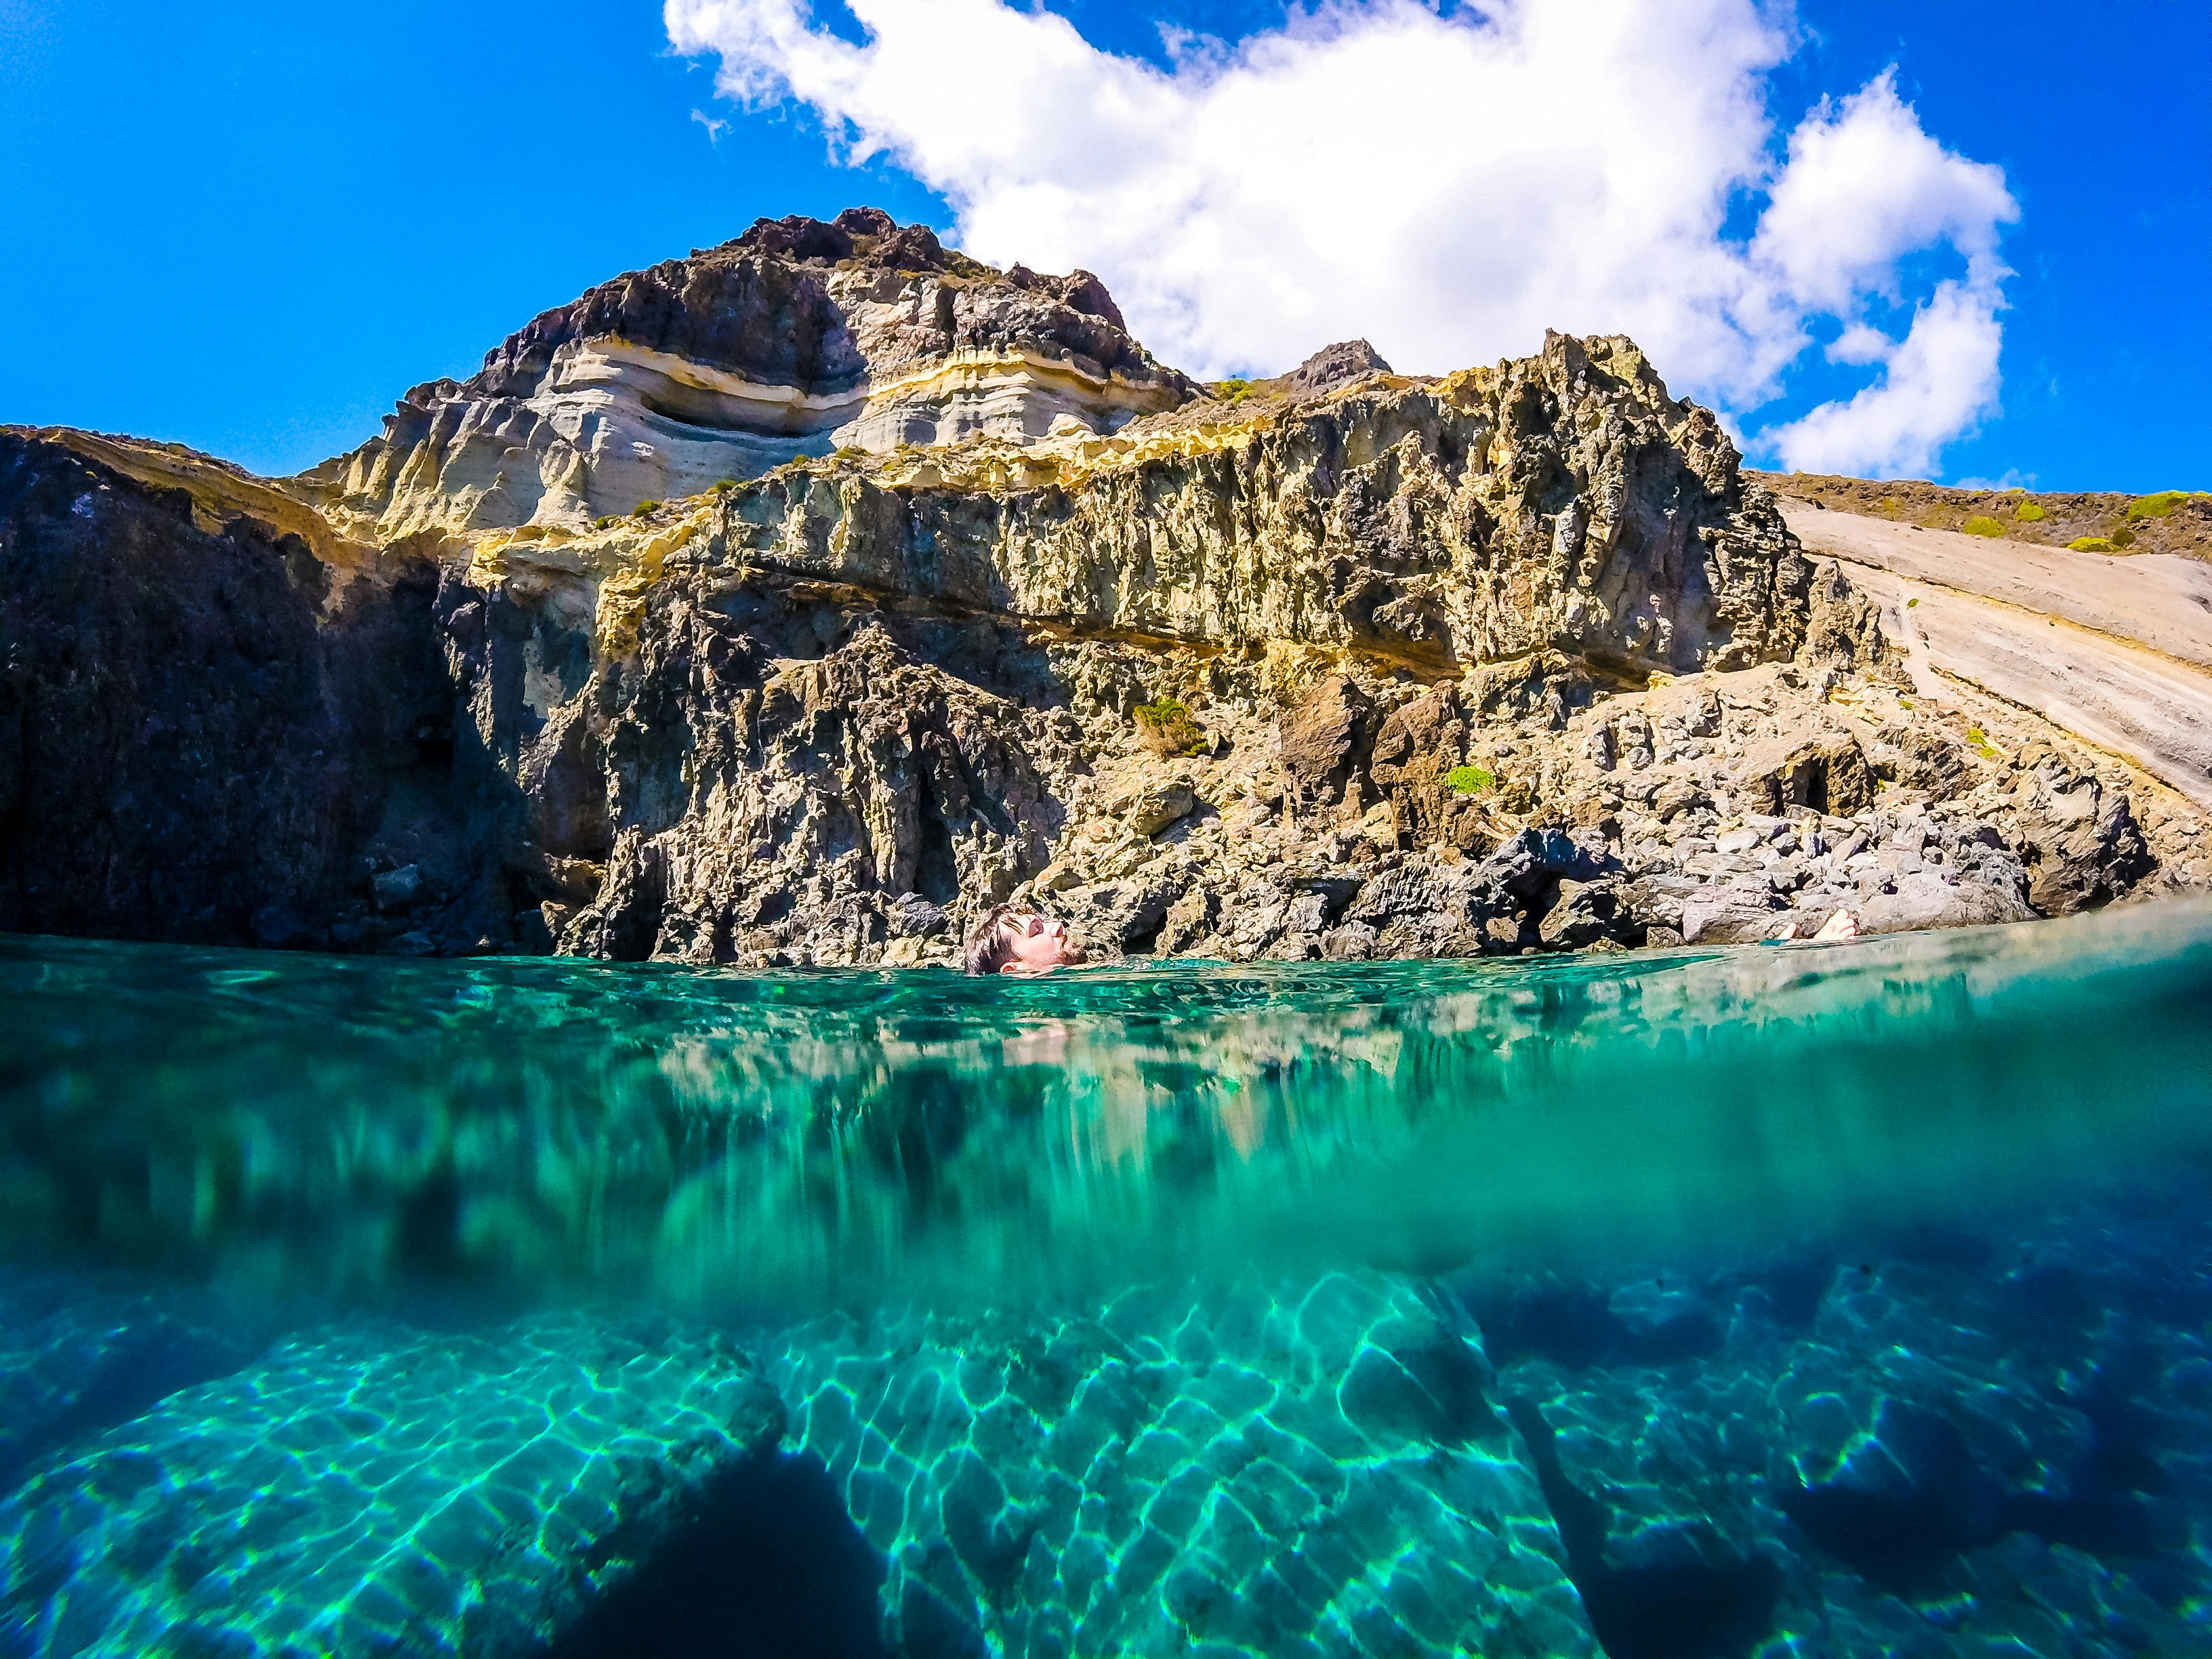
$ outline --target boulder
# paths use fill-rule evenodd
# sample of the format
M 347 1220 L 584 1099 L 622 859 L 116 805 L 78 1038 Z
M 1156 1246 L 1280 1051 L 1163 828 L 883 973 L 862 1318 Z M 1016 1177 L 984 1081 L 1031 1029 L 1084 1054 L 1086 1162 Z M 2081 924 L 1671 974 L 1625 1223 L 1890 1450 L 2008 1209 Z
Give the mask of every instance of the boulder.
M 1639 939 L 1624 938 L 1632 928 L 1618 881 L 1608 878 L 1585 883 L 1569 878 L 1559 881 L 1558 897 L 1540 924 L 1539 937 L 1547 947 L 1561 950 L 1580 950 L 1608 938 L 1622 943 L 1641 943 Z
M 408 1334 L 388 1328 L 333 1330 L 287 1342 L 236 1375 L 185 1388 L 48 1465 L 0 1507 L 0 1583 L 42 1585 L 70 1612 L 71 1651 L 168 1652 L 184 1630 L 198 1652 L 468 1655 L 501 1659 L 538 1654 L 686 1523 L 708 1485 L 778 1445 L 784 1407 L 750 1358 L 715 1334 L 567 1316 L 529 1320 L 486 1335 Z M 0 1604 L 0 1647 L 26 1638 L 18 1607 Z M 180 1623 L 179 1592 L 188 1586 L 190 1619 Z
M 1685 944 L 1755 944 L 1772 936 L 1783 921 L 1777 913 L 1784 908 L 1774 895 L 1732 887 L 1706 887 L 1681 898 L 1680 930 Z
M 1922 870 L 1898 877 L 1892 890 L 1874 892 L 1856 907 L 1860 933 L 1869 934 L 1932 928 L 1986 925 L 2032 919 L 2033 913 L 2015 888 L 1977 879 L 1948 880 L 1936 871 Z
M 1899 785 L 1939 799 L 1954 793 L 1965 781 L 1968 769 L 1964 750 L 1939 728 L 1900 719 L 1887 722 L 1876 735 L 1873 762 L 1879 775 Z
M 418 866 L 409 863 L 374 877 L 372 886 L 377 908 L 387 911 L 405 909 L 414 903 L 422 887 L 422 872 Z
M 1198 798 L 1188 783 L 1170 780 L 1147 783 L 1134 792 L 1127 805 L 1124 823 L 1132 835 L 1150 837 L 1188 817 L 1198 806 Z
M 1824 732 L 1809 736 L 1774 738 L 1749 752 L 1745 762 L 1746 794 L 1770 813 L 1783 813 L 1794 807 L 1845 817 L 1865 811 L 1874 803 L 1874 775 L 1856 738 L 1845 732 Z
M 2054 750 L 2040 746 L 2019 757 L 2024 769 L 2013 792 L 2028 880 L 2027 900 L 2043 915 L 2063 914 L 2110 902 L 2148 873 L 2153 863 L 2125 790 L 2109 787 L 2092 772 L 2074 766 Z
M 1357 798 L 1358 779 L 1371 744 L 1372 700 L 1343 676 L 1328 676 L 1317 682 L 1283 713 L 1279 722 L 1279 755 L 1295 801 L 1304 810 L 1345 804 Z

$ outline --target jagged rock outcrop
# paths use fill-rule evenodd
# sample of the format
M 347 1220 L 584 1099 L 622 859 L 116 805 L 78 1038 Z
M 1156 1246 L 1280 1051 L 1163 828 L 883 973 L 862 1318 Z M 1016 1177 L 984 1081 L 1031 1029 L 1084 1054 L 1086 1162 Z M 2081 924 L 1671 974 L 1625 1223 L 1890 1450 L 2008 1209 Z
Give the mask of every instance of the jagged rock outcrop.
M 860 208 L 830 222 L 764 219 L 732 242 L 617 278 L 538 318 L 492 351 L 470 381 L 434 380 L 408 392 L 380 437 L 302 477 L 302 491 L 343 518 L 371 520 L 381 535 L 536 525 L 586 528 L 596 516 L 629 513 L 640 501 L 690 495 L 723 478 L 745 479 L 797 456 L 945 442 L 980 431 L 1034 439 L 1055 429 L 1101 432 L 1186 400 L 1191 383 L 1157 364 L 1130 336 L 1109 293 L 1090 273 L 1043 276 L 1018 265 L 1003 273 L 943 248 L 927 226 L 899 226 L 879 210 Z
M 785 469 L 726 495 L 714 526 L 722 556 L 768 570 L 1040 620 L 1238 646 L 1275 641 L 1369 650 L 1403 659 L 1431 674 L 1553 647 L 1637 671 L 1738 667 L 1790 656 L 1807 641 L 1814 574 L 1765 495 L 1740 486 L 1735 451 L 1708 411 L 1674 401 L 1631 343 L 1554 338 L 1542 356 L 1428 382 L 1378 377 L 1243 418 L 1207 408 L 1134 425 L 1119 436 L 1014 450 L 980 443 L 928 455 Z
M 1441 378 L 1395 375 L 1361 342 L 1325 349 L 1295 375 L 1206 396 L 1142 354 L 1094 283 L 988 271 L 876 215 L 761 224 L 734 245 L 608 284 L 510 340 L 477 380 L 431 398 L 422 433 L 362 451 L 354 469 L 277 487 L 178 450 L 73 434 L 10 434 L 0 485 L 8 674 L 0 699 L 0 927 L 392 951 L 544 950 L 750 963 L 943 962 L 988 904 L 1024 896 L 1066 915 L 1100 951 L 1303 958 L 1579 949 L 1808 933 L 1845 908 L 1867 929 L 2003 920 L 2211 879 L 2193 812 L 2029 714 L 1993 704 L 1974 723 L 1907 696 L 1876 606 L 1836 568 L 1809 561 L 1709 411 L 1674 398 L 1632 342 L 1552 336 L 1540 355 Z M 542 459 L 547 409 L 611 341 L 798 395 L 940 395 L 947 349 L 1042 362 L 1143 397 L 1036 428 L 1051 372 L 1018 386 L 1002 431 L 983 401 L 934 404 L 932 443 L 811 455 L 597 526 L 568 508 L 483 518 L 494 429 Z
M 1280 381 L 1285 391 L 1295 395 L 1310 395 L 1328 391 L 1371 374 L 1393 373 L 1392 367 L 1365 339 L 1334 343 L 1315 353 Z

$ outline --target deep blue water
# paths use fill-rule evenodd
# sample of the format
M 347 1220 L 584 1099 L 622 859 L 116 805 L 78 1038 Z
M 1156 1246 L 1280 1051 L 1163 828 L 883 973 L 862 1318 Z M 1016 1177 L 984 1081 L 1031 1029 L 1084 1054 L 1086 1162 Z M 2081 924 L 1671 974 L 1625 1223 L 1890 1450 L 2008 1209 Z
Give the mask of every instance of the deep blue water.
M 2212 1654 L 2212 908 L 2168 904 L 2005 929 L 1807 946 L 1474 963 L 1142 968 L 983 983 L 933 972 L 753 974 L 532 961 L 416 963 L 0 938 L 0 1654 L 1607 1654 L 1613 1657 Z

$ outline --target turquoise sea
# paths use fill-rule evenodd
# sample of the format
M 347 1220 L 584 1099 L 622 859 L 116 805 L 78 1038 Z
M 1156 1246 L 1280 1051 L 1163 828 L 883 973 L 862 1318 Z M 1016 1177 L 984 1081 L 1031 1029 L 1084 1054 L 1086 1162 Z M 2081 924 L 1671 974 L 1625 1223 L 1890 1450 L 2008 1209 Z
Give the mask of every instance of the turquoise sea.
M 1809 945 L 1488 961 L 1237 967 L 1171 963 L 980 982 L 933 970 L 753 973 L 545 961 L 399 962 L 0 937 L 0 1656 L 1485 1656 L 1686 1659 L 2207 1655 L 2212 1632 L 2212 908 L 2167 903 L 2016 927 Z

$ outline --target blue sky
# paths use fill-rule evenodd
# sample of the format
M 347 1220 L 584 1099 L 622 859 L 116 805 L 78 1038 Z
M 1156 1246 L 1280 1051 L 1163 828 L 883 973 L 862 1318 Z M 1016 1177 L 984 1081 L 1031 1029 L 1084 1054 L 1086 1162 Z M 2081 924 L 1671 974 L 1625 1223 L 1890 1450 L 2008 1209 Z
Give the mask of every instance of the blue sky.
M 902 170 L 933 141 L 926 125 L 860 167 L 830 159 L 817 96 L 748 111 L 714 94 L 714 64 L 672 54 L 659 5 L 557 0 L 391 0 L 374 13 L 244 0 L 197 9 L 135 0 L 0 0 L 0 294 L 15 327 L 0 364 L 0 420 L 124 430 L 189 444 L 269 472 L 294 471 L 362 441 L 407 386 L 445 374 L 465 377 L 503 335 L 599 279 L 734 235 L 755 217 L 870 203 L 951 229 L 959 207 Z M 1845 100 L 1894 64 L 1896 96 L 1943 150 L 2000 168 L 2020 216 L 1997 232 L 2003 265 L 2000 412 L 1936 454 L 1940 477 L 2022 479 L 2045 489 L 2212 487 L 2212 425 L 2200 381 L 2212 355 L 2212 5 L 2188 0 L 2107 0 L 2095 8 L 1973 0 L 1802 0 L 1802 40 L 1762 82 L 1777 148 L 1820 99 Z M 1066 0 L 1055 7 L 1095 47 L 1169 66 L 1160 22 L 1235 43 L 1282 22 L 1280 6 L 1183 0 L 1157 7 Z M 1849 394 L 1871 371 L 1812 349 L 1730 411 L 1749 430 L 1778 426 Z M 1892 262 L 1899 297 L 1856 300 L 1874 325 L 1901 337 L 1915 301 L 1960 260 L 1939 246 Z M 1024 237 L 1001 216 L 975 221 L 994 258 Z M 1412 319 L 1376 317 L 1370 335 L 1421 339 Z M 1221 362 L 1266 371 L 1288 363 L 1242 361 L 1226 335 Z M 1345 240 L 1361 236 L 1361 204 L 1340 207 Z M 1825 343 L 1842 325 L 1816 318 L 1806 325 Z

